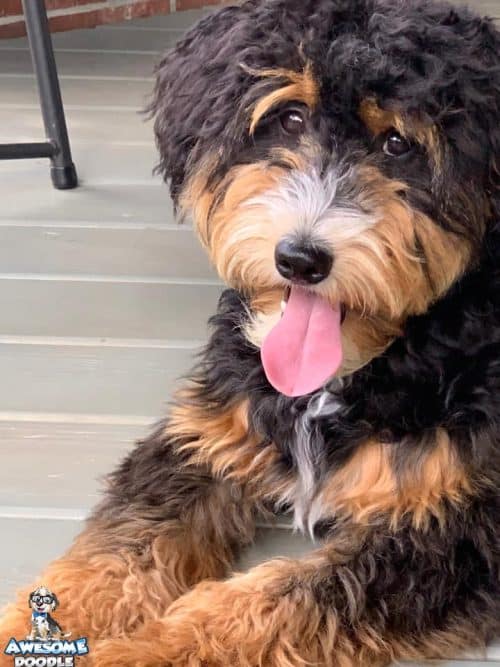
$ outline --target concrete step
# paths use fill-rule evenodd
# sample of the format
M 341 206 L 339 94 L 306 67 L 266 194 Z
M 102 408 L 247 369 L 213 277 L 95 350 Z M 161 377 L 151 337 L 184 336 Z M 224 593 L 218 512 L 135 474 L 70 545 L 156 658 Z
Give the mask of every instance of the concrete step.
M 73 160 L 77 166 L 79 182 L 90 184 L 124 184 L 128 182 L 133 185 L 142 184 L 149 185 L 156 184 L 163 188 L 163 182 L 159 176 L 153 176 L 153 169 L 158 160 L 157 154 L 152 142 L 147 148 L 143 146 L 129 146 L 119 145 L 111 146 L 101 143 L 89 143 L 84 146 L 80 143 L 75 143 L 72 148 Z M 12 161 L 7 166 L 5 162 L 0 163 L 0 178 L 5 186 L 15 185 L 21 181 L 28 182 L 46 181 L 49 186 L 49 163 L 48 159 L 41 159 Z M 44 141 L 44 134 L 37 136 L 37 141 Z
M 106 79 L 90 78 L 84 81 L 77 77 L 65 77 L 60 80 L 63 100 L 66 108 L 78 107 L 83 108 L 111 109 L 117 112 L 122 110 L 133 111 L 138 111 L 144 108 L 152 90 L 153 85 L 152 80 L 145 78 L 121 79 Z M 0 76 L 0 85 L 2 89 L 2 96 L 0 102 L 0 108 L 17 108 L 27 106 L 38 107 L 38 95 L 34 77 L 5 76 Z M 154 59 L 152 55 L 150 61 L 152 70 L 154 63 Z
M 0 468 L 0 516 L 9 507 L 20 516 L 35 514 L 39 516 L 70 516 L 83 517 L 98 500 L 101 478 L 113 469 L 121 458 L 133 447 L 135 440 L 146 435 L 152 427 L 153 420 L 147 424 L 120 423 L 120 420 L 86 421 L 84 417 L 67 417 L 67 421 L 51 421 L 45 416 L 45 421 L 3 419 L 0 412 L 0 436 L 3 464 Z
M 99 342 L 86 341 L 82 344 L 63 344 L 55 340 L 50 344 L 30 344 L 8 343 L 0 344 L 0 366 L 2 373 L 1 410 L 16 419 L 16 413 L 94 415 L 102 417 L 121 416 L 135 421 L 137 417 L 148 420 L 157 418 L 164 413 L 166 404 L 179 377 L 187 372 L 192 365 L 197 348 L 192 348 L 189 344 L 160 342 L 157 347 L 147 346 L 148 342 L 138 341 L 136 346 L 129 341 L 112 341 L 108 347 Z
M 150 185 L 113 184 L 83 185 L 73 190 L 63 191 L 53 189 L 49 184 L 48 169 L 46 179 L 29 184 L 29 197 L 26 196 L 27 183 L 21 179 L 18 183 L 2 189 L 2 205 L 0 211 L 0 221 L 32 221 L 36 224 L 48 222 L 62 222 L 66 224 L 88 222 L 105 224 L 116 223 L 123 225 L 127 223 L 146 225 L 162 225 L 175 223 L 172 203 L 166 188 Z
M 69 49 L 55 50 L 56 63 L 61 81 L 69 77 L 82 77 L 95 79 L 104 78 L 114 80 L 127 79 L 131 78 L 139 80 L 152 77 L 154 64 L 159 58 L 158 50 L 145 50 L 138 52 L 132 50 L 108 51 L 85 49 L 79 49 L 72 45 Z M 30 52 L 26 44 L 14 42 L 7 43 L 2 40 L 0 44 L 0 54 L 2 74 L 4 79 L 16 75 L 20 76 L 33 74 L 33 69 Z
M 66 118 L 72 147 L 80 146 L 88 150 L 80 152 L 80 159 L 86 152 L 90 152 L 89 146 L 104 145 L 108 148 L 116 146 L 134 147 L 139 146 L 150 151 L 154 150 L 153 124 L 135 110 L 129 111 L 125 110 L 119 113 L 98 109 L 80 109 L 66 108 Z M 5 143 L 11 141 L 41 141 L 44 136 L 43 122 L 39 108 L 35 105 L 31 108 L 3 108 L 0 99 L 0 142 Z M 16 163 L 12 161 L 7 164 L 1 162 L 0 167 L 11 167 Z M 4 175 L 8 173 L 7 168 L 0 172 Z M 3 83 L 7 86 L 8 82 L 4 79 Z M 0 75 L 0 84 L 2 80 Z
M 204 284 L 196 281 L 184 284 L 181 278 L 167 279 L 152 278 L 150 284 L 145 277 L 135 280 L 129 276 L 120 277 L 112 276 L 105 280 L 100 277 L 66 275 L 61 279 L 47 274 L 33 279 L 2 278 L 0 273 L 0 310 L 2 314 L 1 335 L 5 337 L 18 336 L 114 338 L 123 339 L 184 340 L 188 341 L 204 339 L 206 334 L 206 322 L 215 311 L 221 289 L 219 285 Z
M 2 225 L 0 220 L 0 271 L 5 274 L 51 274 L 117 276 L 165 278 L 196 281 L 217 280 L 215 272 L 189 225 L 174 225 L 162 227 L 154 227 L 143 225 L 132 226 L 127 224 L 111 226 L 99 223 L 87 226 L 59 226 L 50 224 Z M 23 249 L 22 253 L 18 252 L 19 247 Z

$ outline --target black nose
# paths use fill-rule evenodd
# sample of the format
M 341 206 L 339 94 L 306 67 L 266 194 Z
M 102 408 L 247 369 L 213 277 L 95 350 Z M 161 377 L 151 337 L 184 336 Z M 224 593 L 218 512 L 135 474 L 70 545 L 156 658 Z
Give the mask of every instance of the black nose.
M 333 257 L 331 253 L 320 246 L 284 239 L 277 244 L 275 251 L 275 260 L 276 266 L 280 274 L 285 278 L 291 281 L 299 283 L 317 284 L 325 279 L 330 273 L 333 263 Z

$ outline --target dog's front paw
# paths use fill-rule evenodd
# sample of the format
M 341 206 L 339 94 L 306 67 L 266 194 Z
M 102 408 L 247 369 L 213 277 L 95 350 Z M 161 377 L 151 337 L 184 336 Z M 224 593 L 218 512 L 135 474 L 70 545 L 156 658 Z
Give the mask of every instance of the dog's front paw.
M 126 638 L 118 639 L 103 640 L 95 644 L 89 655 L 90 661 L 89 660 L 90 667 L 161 667 L 166 667 L 167 663 L 158 656 L 151 654 L 151 646 L 148 642 Z
M 225 582 L 204 582 L 172 604 L 162 620 L 145 624 L 133 637 L 117 640 L 106 640 L 95 644 L 93 667 L 256 667 L 264 664 L 268 667 L 281 667 L 306 663 L 292 650 L 292 643 L 298 639 L 286 631 L 287 618 L 278 603 L 279 597 L 269 597 L 265 591 L 266 576 L 264 571 L 263 576 L 256 577 L 242 575 Z M 287 659 L 291 651 L 294 659 Z
M 185 595 L 171 606 L 162 620 L 145 624 L 138 632 L 131 637 L 97 642 L 93 651 L 92 667 L 256 667 L 259 663 L 257 659 L 250 658 L 248 650 L 249 646 L 245 640 L 247 631 L 251 635 L 251 626 L 247 626 L 244 620 L 231 614 L 228 584 L 216 583 L 200 584 L 194 591 Z M 269 662 L 270 667 L 279 667 L 273 663 Z M 264 636 L 259 637 L 264 642 Z
M 179 642 L 165 642 L 165 635 L 160 640 L 152 636 L 150 640 L 140 639 L 135 637 L 131 638 L 104 640 L 99 642 L 94 646 L 89 665 L 93 667 L 207 667 L 220 666 L 227 663 L 216 663 L 204 660 L 194 645 L 180 647 Z
M 167 633 L 167 620 L 148 622 L 131 636 L 127 637 L 101 640 L 94 643 L 89 654 L 89 666 L 94 667 L 170 667 L 189 663 L 172 662 L 169 657 L 168 645 L 165 640 Z

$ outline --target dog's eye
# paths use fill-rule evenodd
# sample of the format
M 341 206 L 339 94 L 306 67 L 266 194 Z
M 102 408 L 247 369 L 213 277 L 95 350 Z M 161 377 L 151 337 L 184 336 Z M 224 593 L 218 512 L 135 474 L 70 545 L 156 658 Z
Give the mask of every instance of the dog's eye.
M 300 111 L 294 109 L 285 111 L 280 115 L 280 121 L 281 125 L 287 134 L 296 136 L 301 134 L 305 129 L 305 119 L 303 115 Z
M 388 155 L 392 157 L 400 157 L 410 151 L 413 145 L 399 133 L 396 130 L 392 130 L 388 135 L 383 146 L 383 151 Z

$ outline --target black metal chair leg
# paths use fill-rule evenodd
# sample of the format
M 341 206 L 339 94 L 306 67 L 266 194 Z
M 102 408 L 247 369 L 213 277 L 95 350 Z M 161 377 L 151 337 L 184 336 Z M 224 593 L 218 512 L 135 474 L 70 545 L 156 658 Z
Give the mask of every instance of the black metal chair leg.
M 0 144 L 0 159 L 20 159 L 44 157 L 51 159 L 51 175 L 54 186 L 58 189 L 74 189 L 78 183 L 76 170 L 72 159 L 56 66 L 44 0 L 22 0 L 28 37 L 33 64 L 37 80 L 41 107 L 47 140 L 43 142 Z
M 38 84 L 39 94 L 43 118 L 47 137 L 56 147 L 56 151 L 51 158 L 51 175 L 54 186 L 59 189 L 69 189 L 77 186 L 77 174 L 72 159 L 56 66 L 44 0 L 23 0 L 23 7 L 27 31 L 33 64 Z

